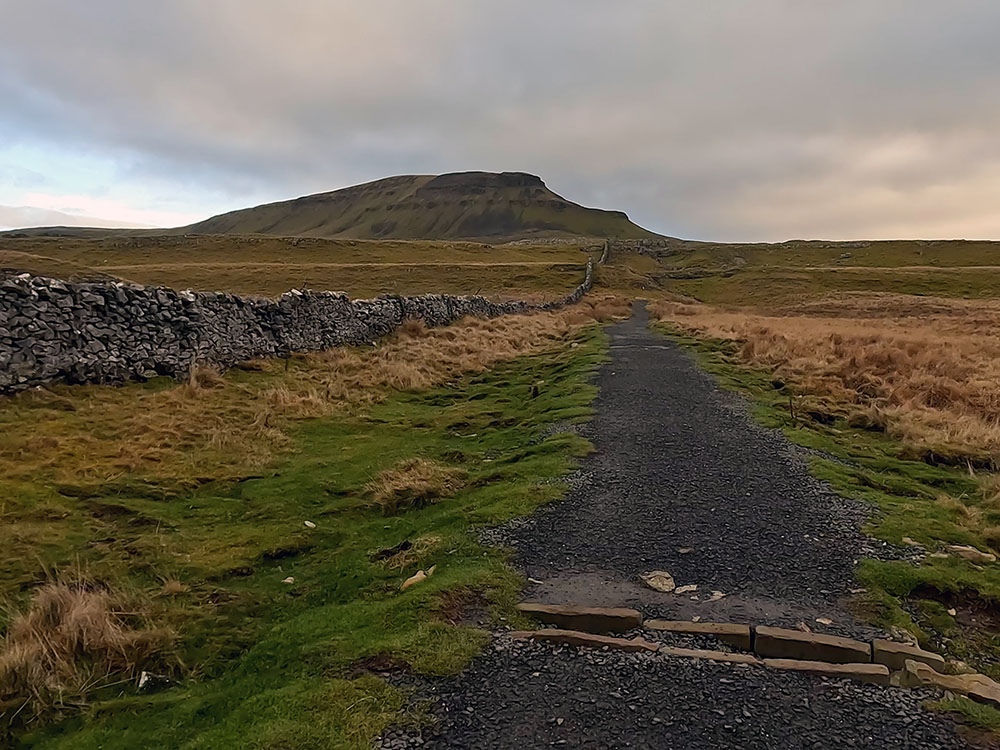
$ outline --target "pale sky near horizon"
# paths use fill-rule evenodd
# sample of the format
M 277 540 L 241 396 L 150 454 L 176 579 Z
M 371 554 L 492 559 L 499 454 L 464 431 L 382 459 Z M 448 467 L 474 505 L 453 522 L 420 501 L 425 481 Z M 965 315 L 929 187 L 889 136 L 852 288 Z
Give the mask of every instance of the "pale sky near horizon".
M 539 174 L 555 192 L 585 205 L 622 210 L 641 225 L 669 235 L 723 241 L 961 237 L 1000 239 L 1000 43 L 1000 3 L 990 0 L 841 0 L 821 4 L 791 0 L 620 0 L 506 0 L 503 4 L 481 0 L 176 0 L 158 4 L 123 0 L 0 0 L 0 227 L 71 221 L 167 226 L 188 223 L 219 212 L 336 188 L 395 174 L 517 170 Z

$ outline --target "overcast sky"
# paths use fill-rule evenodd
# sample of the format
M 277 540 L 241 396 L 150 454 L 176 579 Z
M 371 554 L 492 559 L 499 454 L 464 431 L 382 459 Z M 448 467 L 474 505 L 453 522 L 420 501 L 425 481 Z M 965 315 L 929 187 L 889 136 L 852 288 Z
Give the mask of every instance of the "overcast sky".
M 585 205 L 624 210 L 638 223 L 665 234 L 715 240 L 779 240 L 791 238 L 1000 237 L 1000 3 L 995 0 L 710 0 L 353 0 L 173 0 L 156 3 L 129 0 L 0 0 L 0 222 L 30 224 L 54 212 L 131 224 L 179 225 L 227 210 L 322 191 L 395 174 L 517 170 L 539 174 L 554 191 Z

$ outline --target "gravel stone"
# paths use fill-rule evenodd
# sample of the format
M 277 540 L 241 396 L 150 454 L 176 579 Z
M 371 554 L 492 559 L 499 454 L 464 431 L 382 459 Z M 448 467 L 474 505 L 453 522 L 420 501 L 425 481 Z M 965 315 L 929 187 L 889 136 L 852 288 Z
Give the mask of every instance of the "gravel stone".
M 595 419 L 587 427 L 597 450 L 583 464 L 590 481 L 573 488 L 565 500 L 553 504 L 496 535 L 513 548 L 527 575 L 549 585 L 530 591 L 531 598 L 555 603 L 572 601 L 603 606 L 635 606 L 651 617 L 689 620 L 694 613 L 725 622 L 718 614 L 732 614 L 731 620 L 795 627 L 802 620 L 816 629 L 843 635 L 873 635 L 877 631 L 854 621 L 841 604 L 855 585 L 852 574 L 858 558 L 871 555 L 873 545 L 859 529 L 872 512 L 870 506 L 841 497 L 809 474 L 801 454 L 778 432 L 755 424 L 743 399 L 718 387 L 683 350 L 649 329 L 641 304 L 632 319 L 611 327 L 611 359 L 599 372 Z M 650 570 L 670 571 L 678 585 L 699 584 L 698 592 L 686 599 L 642 590 L 637 577 Z M 713 590 L 728 595 L 710 608 L 704 600 Z M 590 601 L 597 591 L 616 592 L 617 599 Z M 836 624 L 824 629 L 815 625 L 816 617 L 828 617 Z
M 966 747 L 947 718 L 924 711 L 920 703 L 937 695 L 934 691 L 910 691 L 785 672 L 747 665 L 723 665 L 677 657 L 582 650 L 529 642 L 500 641 L 457 680 L 438 680 L 419 691 L 421 697 L 435 700 L 436 724 L 418 729 L 388 729 L 376 746 L 382 748 L 460 748 L 523 749 L 564 745 L 573 748 L 725 748 L 742 749 L 869 748 L 873 750 L 951 750 Z

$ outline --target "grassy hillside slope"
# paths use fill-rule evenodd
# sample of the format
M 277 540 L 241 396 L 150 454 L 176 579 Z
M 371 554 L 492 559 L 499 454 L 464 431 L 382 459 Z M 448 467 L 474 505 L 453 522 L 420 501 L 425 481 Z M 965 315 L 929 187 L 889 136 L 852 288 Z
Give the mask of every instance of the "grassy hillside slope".
M 258 234 L 292 237 L 375 239 L 479 239 L 493 242 L 537 238 L 654 238 L 659 236 L 632 223 L 623 212 L 582 207 L 550 191 L 538 176 L 515 172 L 464 172 L 439 175 L 410 175 L 391 177 L 360 185 L 225 213 L 185 227 L 169 229 L 110 229 L 67 227 L 41 227 L 0 233 L 0 238 L 67 237 L 89 239 L 201 234 Z
M 550 191 L 539 177 L 522 173 L 467 172 L 441 175 L 397 176 L 338 190 L 226 213 L 178 230 L 187 233 L 257 233 L 288 236 L 416 239 L 505 238 L 548 236 L 650 237 L 656 236 L 629 221 L 625 213 L 586 208 L 567 200 Z

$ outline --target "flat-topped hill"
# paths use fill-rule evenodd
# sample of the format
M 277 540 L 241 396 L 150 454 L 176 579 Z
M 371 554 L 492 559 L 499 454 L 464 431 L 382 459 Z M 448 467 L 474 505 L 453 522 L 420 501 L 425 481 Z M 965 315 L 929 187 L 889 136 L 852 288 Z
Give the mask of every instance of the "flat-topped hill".
M 623 212 L 582 207 L 550 191 L 538 176 L 516 172 L 464 172 L 439 175 L 412 175 L 391 177 L 347 188 L 225 213 L 177 230 L 187 233 L 224 234 L 262 234 L 334 238 L 397 239 L 475 239 L 502 240 L 541 237 L 608 237 L 637 238 L 657 236 L 631 222 Z

